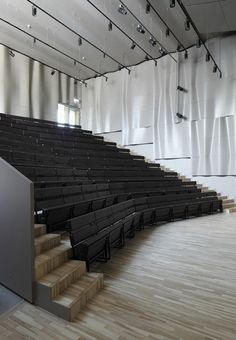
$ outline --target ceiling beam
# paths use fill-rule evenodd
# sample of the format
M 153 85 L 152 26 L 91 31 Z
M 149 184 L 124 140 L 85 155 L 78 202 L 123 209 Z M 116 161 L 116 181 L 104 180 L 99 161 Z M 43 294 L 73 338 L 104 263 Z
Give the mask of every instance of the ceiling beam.
M 31 4 L 37 8 L 42 12 L 48 16 L 74 34 L 78 37 L 82 39 L 99 51 L 105 56 L 109 57 L 111 60 L 115 62 L 123 68 L 125 68 L 129 73 L 131 70 L 129 68 L 121 63 L 109 54 L 94 44 L 83 36 L 67 25 L 50 13 L 45 10 L 41 7 L 30 0 L 25 0 L 27 1 Z

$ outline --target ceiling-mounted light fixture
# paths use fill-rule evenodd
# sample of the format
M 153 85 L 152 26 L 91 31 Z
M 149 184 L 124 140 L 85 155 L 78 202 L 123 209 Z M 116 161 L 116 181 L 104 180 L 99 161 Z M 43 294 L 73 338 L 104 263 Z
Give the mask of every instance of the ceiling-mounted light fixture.
M 130 47 L 133 51 L 135 49 L 136 45 L 133 40 L 131 47 Z
M 79 37 L 78 40 L 78 45 L 81 46 L 83 42 L 81 37 Z
M 166 28 L 166 36 L 167 38 L 170 34 L 170 32 L 169 28 Z
M 37 40 L 36 39 L 34 36 L 33 41 L 34 45 L 35 44 Z
M 154 37 L 152 36 L 150 36 L 149 39 L 149 43 L 153 46 L 155 46 L 157 42 L 156 41 Z
M 173 8 L 175 7 L 175 0 L 170 0 L 170 7 Z
M 145 32 L 145 31 L 141 24 L 138 24 L 137 29 L 138 32 L 142 34 L 146 33 Z
M 11 50 L 9 50 L 8 53 L 11 57 L 15 57 L 15 53 Z
M 126 15 L 127 14 L 127 10 L 125 8 L 121 3 L 118 8 L 118 12 L 123 15 Z
M 155 62 L 155 67 L 157 67 L 157 60 L 153 61 Z
M 201 47 L 202 43 L 200 39 L 197 39 L 196 43 L 196 47 L 199 48 Z
M 108 26 L 108 31 L 112 31 L 112 23 L 113 22 L 109 21 Z
M 162 56 L 166 54 L 165 50 L 160 46 L 159 48 L 159 52 Z
M 185 25 L 185 31 L 189 31 L 191 27 L 190 21 L 187 19 L 186 18 Z
M 74 83 L 74 85 L 77 85 L 77 80 L 75 78 Z M 75 98 L 74 101 L 75 103 Z
M 217 66 L 218 65 L 214 64 L 213 69 L 213 73 L 216 73 L 217 71 Z
M 206 57 L 206 62 L 209 62 L 210 60 L 210 54 L 211 53 L 207 52 Z
M 184 58 L 187 59 L 188 59 L 188 51 L 186 50 L 184 54 Z
M 122 67 L 121 65 L 118 65 L 118 69 L 119 71 L 123 68 Z
M 129 68 L 128 73 L 129 76 L 131 74 L 131 70 Z
M 32 7 L 32 15 L 33 17 L 37 16 L 37 8 L 34 4 Z
M 74 60 L 74 66 L 76 66 L 76 60 Z
M 146 53 L 145 60 L 148 61 L 149 59 L 149 57 Z
M 181 45 L 178 45 L 177 48 L 178 53 L 181 49 Z
M 53 68 L 51 71 L 51 72 L 52 77 L 55 73 L 55 70 Z
M 147 2 L 146 7 L 146 14 L 149 14 L 150 13 L 150 9 L 151 7 L 149 2 Z

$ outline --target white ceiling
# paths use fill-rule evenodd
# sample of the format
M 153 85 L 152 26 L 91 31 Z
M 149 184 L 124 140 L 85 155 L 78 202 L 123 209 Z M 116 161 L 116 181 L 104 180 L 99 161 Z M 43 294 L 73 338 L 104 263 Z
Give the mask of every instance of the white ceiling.
M 134 50 L 130 49 L 132 41 L 122 33 L 113 25 L 112 32 L 107 32 L 108 20 L 101 14 L 86 0 L 34 0 L 35 3 L 67 25 L 111 56 L 120 63 L 127 66 L 136 64 L 145 60 L 145 52 L 136 46 Z M 84 41 L 82 46 L 78 46 L 78 37 L 38 9 L 36 18 L 31 15 L 32 5 L 26 0 L 0 0 L 1 10 L 0 17 L 27 32 L 62 51 L 77 60 L 92 68 L 101 74 L 117 70 L 119 65 L 108 57 L 104 57 L 102 53 Z M 13 49 L 18 50 L 40 61 L 75 77 L 86 79 L 94 76 L 95 72 L 90 70 L 66 57 L 39 42 L 34 43 L 32 38 L 5 23 L 0 20 L 0 43 L 7 45 Z M 184 0 L 183 2 L 200 32 L 205 36 L 232 31 L 236 31 L 236 0 Z M 152 47 L 148 41 L 150 33 L 141 34 L 136 31 L 138 22 L 129 12 L 126 16 L 118 13 L 119 0 L 90 0 L 95 5 L 144 49 L 149 54 L 154 58 L 159 57 L 159 45 Z M 145 14 L 146 0 L 122 0 L 139 20 L 165 48 L 168 52 L 176 50 L 178 44 L 171 34 L 169 38 L 165 36 L 166 27 L 151 9 L 149 14 Z M 187 33 L 184 29 L 185 18 L 178 4 L 172 10 L 169 6 L 169 0 L 149 0 L 186 48 L 196 43 L 196 36 L 192 29 Z

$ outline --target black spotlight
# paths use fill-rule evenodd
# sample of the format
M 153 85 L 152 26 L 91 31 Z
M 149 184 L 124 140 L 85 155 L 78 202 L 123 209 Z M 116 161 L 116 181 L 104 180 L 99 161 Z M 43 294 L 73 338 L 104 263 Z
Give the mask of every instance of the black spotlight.
M 185 22 L 185 31 L 189 31 L 191 27 L 190 21 L 187 19 Z
M 166 54 L 165 50 L 160 46 L 159 48 L 159 52 L 162 56 Z
M 74 83 L 74 85 L 77 85 L 77 80 L 75 78 Z
M 207 52 L 206 57 L 206 62 L 209 62 L 210 60 L 210 54 L 211 53 Z
M 214 64 L 213 69 L 213 73 L 216 73 L 217 71 L 217 66 L 218 65 Z
M 151 7 L 149 2 L 147 2 L 146 7 L 146 14 L 149 14 L 150 13 L 150 9 Z
M 123 68 L 122 67 L 121 65 L 118 65 L 118 69 L 119 71 Z
M 112 23 L 111 20 L 108 24 L 108 31 L 112 31 Z
M 118 12 L 123 15 L 126 15 L 127 14 L 127 10 L 125 8 L 121 3 L 118 8 Z
M 178 53 L 181 49 L 181 45 L 178 45 L 177 48 Z
M 136 45 L 133 40 L 131 47 L 132 51 L 133 50 L 135 49 Z
M 170 7 L 173 8 L 175 7 L 175 0 L 170 0 Z
M 202 43 L 200 39 L 197 39 L 196 43 L 196 47 L 199 48 L 201 47 Z
M 33 5 L 32 8 L 32 16 L 35 16 L 33 17 L 37 16 L 37 7 Z
M 170 32 L 169 28 L 166 28 L 166 36 L 167 38 L 170 34 Z
M 33 43 L 36 44 L 36 40 L 37 41 L 35 37 L 33 39 Z
M 152 36 L 150 36 L 149 41 L 150 44 L 154 47 L 156 44 L 157 43 L 154 37 Z
M 78 41 L 78 45 L 81 46 L 83 42 L 81 37 L 79 37 Z
M 149 59 L 149 57 L 146 53 L 145 60 L 148 61 Z
M 76 66 L 76 60 L 74 60 L 74 66 Z
M 8 52 L 11 57 L 15 57 L 15 53 L 11 50 L 8 51 Z
M 104 51 L 103 56 L 103 58 L 106 58 L 106 53 Z
M 51 72 L 52 77 L 55 73 L 55 70 L 53 68 L 51 71 Z
M 155 60 L 155 67 L 157 67 L 157 60 Z
M 185 59 L 188 59 L 188 51 L 186 49 L 184 56 Z
M 137 27 L 137 31 L 142 34 L 146 33 L 145 32 L 145 31 L 141 24 L 140 23 Z

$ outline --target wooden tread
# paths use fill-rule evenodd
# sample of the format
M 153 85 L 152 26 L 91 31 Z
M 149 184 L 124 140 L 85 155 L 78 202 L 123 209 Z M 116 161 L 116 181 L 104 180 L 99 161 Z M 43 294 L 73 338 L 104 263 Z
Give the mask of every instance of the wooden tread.
M 70 245 L 66 244 L 62 244 L 49 250 L 44 253 L 39 255 L 35 257 L 35 279 L 37 280 L 43 276 L 47 274 L 61 265 L 67 261 L 72 257 L 72 250 Z
M 80 310 L 86 305 L 89 300 L 93 298 L 96 293 L 102 288 L 103 284 L 103 274 L 97 273 L 86 273 L 75 283 L 69 285 L 67 289 L 61 294 L 56 297 L 53 302 L 64 307 L 68 309 L 69 313 L 69 320 L 73 320 L 77 315 Z
M 85 262 L 82 261 L 70 260 L 54 270 L 48 274 L 39 279 L 38 282 L 39 283 L 49 288 L 50 292 L 51 298 L 54 298 L 61 293 L 72 283 L 78 280 L 86 271 L 86 266 Z
M 36 256 L 55 247 L 59 245 L 61 240 L 61 236 L 57 234 L 46 234 L 35 238 L 34 243 L 35 253 L 35 257 Z
M 34 227 L 34 236 L 37 237 L 41 236 L 45 234 L 46 234 L 46 225 L 42 224 L 35 224 Z

